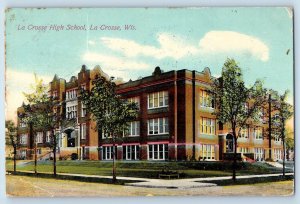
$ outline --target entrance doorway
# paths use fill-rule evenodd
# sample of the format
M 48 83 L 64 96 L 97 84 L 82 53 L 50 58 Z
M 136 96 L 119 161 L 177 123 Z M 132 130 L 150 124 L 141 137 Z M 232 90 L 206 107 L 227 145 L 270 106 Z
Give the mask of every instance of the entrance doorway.
M 230 153 L 233 152 L 234 148 L 234 142 L 233 135 L 229 134 L 227 134 L 226 137 L 226 153 Z
M 75 131 L 72 129 L 67 129 L 65 132 L 67 136 L 67 147 L 75 147 L 75 136 L 76 138 Z

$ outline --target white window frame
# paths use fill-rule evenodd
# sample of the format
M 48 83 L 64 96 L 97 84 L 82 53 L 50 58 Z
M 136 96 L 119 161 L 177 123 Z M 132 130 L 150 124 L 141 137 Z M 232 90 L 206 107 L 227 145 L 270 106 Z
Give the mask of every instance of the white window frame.
M 20 144 L 27 144 L 28 135 L 26 134 L 21 134 L 20 137 Z
M 152 109 L 168 107 L 169 105 L 169 100 L 168 91 L 161 91 L 159 92 L 155 92 L 148 94 L 148 109 Z M 162 106 L 160 103 L 160 98 L 162 98 Z M 150 100 L 152 100 L 152 105 L 150 105 Z M 155 105 L 156 104 L 158 105 Z
M 66 118 L 69 119 L 77 118 L 77 105 L 73 105 L 71 106 L 67 106 L 66 109 Z
M 249 139 L 249 126 L 245 127 L 247 128 L 242 128 L 240 134 L 240 138 Z
M 168 144 L 148 144 L 147 152 L 148 158 L 148 160 L 164 160 L 169 159 L 165 157 L 166 153 L 168 153 Z M 150 151 L 150 145 L 152 149 L 152 151 Z M 157 153 L 157 158 L 155 158 L 155 156 Z M 160 153 L 162 153 L 162 158 L 160 154 Z M 162 147 L 162 152 L 160 148 Z M 156 150 L 156 151 L 153 150 L 157 149 Z
M 214 109 L 213 104 L 213 98 L 212 98 L 210 93 L 209 95 L 209 92 L 204 90 L 200 90 L 199 95 L 199 99 L 200 107 L 211 108 L 209 109 Z
M 71 89 L 66 91 L 66 100 L 70 100 L 78 98 L 77 97 L 77 89 L 75 88 L 76 89 Z
M 85 104 L 81 102 L 81 117 L 86 117 L 87 113 L 86 105 Z
M 169 123 L 168 118 L 164 117 L 165 118 L 157 118 L 149 119 L 148 122 L 148 135 L 156 135 L 165 134 L 169 134 Z M 155 133 L 156 131 L 157 129 L 157 133 Z M 149 132 L 153 131 L 152 132 L 152 133 Z
M 128 130 L 128 134 L 127 134 L 124 136 L 135 137 L 140 136 L 140 121 L 131 121 L 133 122 L 129 122 Z
M 262 161 L 264 156 L 264 149 L 262 148 L 254 148 L 254 159 L 260 161 Z
M 51 134 L 51 131 L 47 131 L 46 134 L 46 141 L 48 144 L 51 140 L 51 136 L 50 138 Z
M 86 132 L 87 128 L 86 123 L 82 123 L 81 126 L 81 139 L 86 139 L 86 138 L 87 132 L 86 134 L 87 130 Z
M 211 144 L 200 144 L 200 160 L 211 161 L 217 160 L 216 159 L 215 145 Z M 205 157 L 207 158 L 204 158 Z
M 138 152 L 140 148 L 140 146 L 138 145 L 124 145 L 123 148 L 124 151 L 124 146 L 125 148 L 125 152 L 123 151 L 123 154 L 125 154 L 125 160 L 139 160 L 138 155 L 139 157 L 139 152 Z M 133 151 L 132 152 L 132 147 L 135 150 Z M 123 157 L 124 159 L 124 156 Z
M 36 137 L 36 143 L 38 144 L 43 143 L 43 132 L 37 132 Z
M 210 118 L 200 117 L 199 122 L 200 134 L 213 135 L 215 135 L 216 131 L 216 127 L 215 129 L 216 124 L 215 119 Z
M 263 128 L 261 127 L 255 127 L 253 132 L 255 140 L 263 140 Z
M 250 153 L 249 148 L 247 147 L 240 147 L 240 153 L 244 154 L 245 153 Z
M 282 150 L 278 148 L 274 148 L 276 149 L 273 149 L 275 162 L 277 160 L 282 160 L 282 155 L 283 157 Z
M 102 149 L 102 159 L 105 160 L 112 160 L 113 158 L 113 146 L 103 146 Z

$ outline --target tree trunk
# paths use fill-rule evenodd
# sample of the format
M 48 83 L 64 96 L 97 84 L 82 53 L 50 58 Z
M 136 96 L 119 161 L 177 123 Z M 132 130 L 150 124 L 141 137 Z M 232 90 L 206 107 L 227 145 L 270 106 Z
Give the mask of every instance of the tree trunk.
M 283 144 L 283 170 L 282 174 L 283 172 L 283 177 L 285 177 L 285 164 L 286 150 L 285 143 L 285 139 L 283 136 L 282 140 Z
M 16 146 L 12 147 L 14 148 L 14 159 L 13 157 L 14 163 L 14 175 L 16 172 Z
M 234 151 L 233 166 L 233 173 L 232 178 L 235 183 L 236 180 L 236 175 L 237 161 L 237 139 L 235 135 L 234 136 Z
M 34 173 L 37 174 L 37 144 L 35 140 L 35 145 L 34 150 L 35 154 L 34 159 Z
M 54 139 L 53 144 L 53 174 L 55 178 L 57 174 L 56 169 L 56 145 L 57 147 L 56 140 L 56 135 L 55 137 L 53 133 L 53 141 Z
M 115 141 L 113 141 L 113 169 L 112 170 L 113 178 L 112 182 L 115 183 L 116 181 L 116 172 L 115 157 Z

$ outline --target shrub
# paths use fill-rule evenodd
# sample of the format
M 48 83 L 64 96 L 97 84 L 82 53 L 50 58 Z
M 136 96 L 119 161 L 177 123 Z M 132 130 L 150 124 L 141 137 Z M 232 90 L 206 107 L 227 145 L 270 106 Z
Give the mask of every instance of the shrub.
M 78 154 L 76 153 L 72 153 L 71 156 L 71 160 L 77 160 L 78 158 Z

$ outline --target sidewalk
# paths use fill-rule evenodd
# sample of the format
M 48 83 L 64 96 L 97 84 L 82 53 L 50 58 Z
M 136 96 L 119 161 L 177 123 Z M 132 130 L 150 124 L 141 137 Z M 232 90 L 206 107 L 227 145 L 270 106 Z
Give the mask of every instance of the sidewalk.
M 175 179 L 171 180 L 161 179 L 139 178 L 133 177 L 125 177 L 117 176 L 118 181 L 119 180 L 136 181 L 136 182 L 129 183 L 125 183 L 126 186 L 146 187 L 149 188 L 174 188 L 179 189 L 194 188 L 209 187 L 216 186 L 216 184 L 212 183 L 206 183 L 208 181 L 225 180 L 229 180 L 233 178 L 231 176 L 219 177 L 196 178 Z M 63 176 L 75 178 L 82 178 L 83 180 L 88 179 L 112 179 L 112 176 L 89 175 L 80 174 L 58 173 L 56 174 L 59 176 Z M 237 176 L 237 179 L 253 178 L 279 176 L 283 174 L 262 174 L 260 175 L 251 175 Z M 17 171 L 21 173 L 34 174 L 34 172 L 32 171 Z M 38 172 L 39 174 L 43 174 L 51 176 L 52 174 L 48 172 Z M 286 173 L 286 175 L 292 175 L 295 173 Z M 205 183 L 200 183 L 202 182 L 200 181 L 205 181 Z

